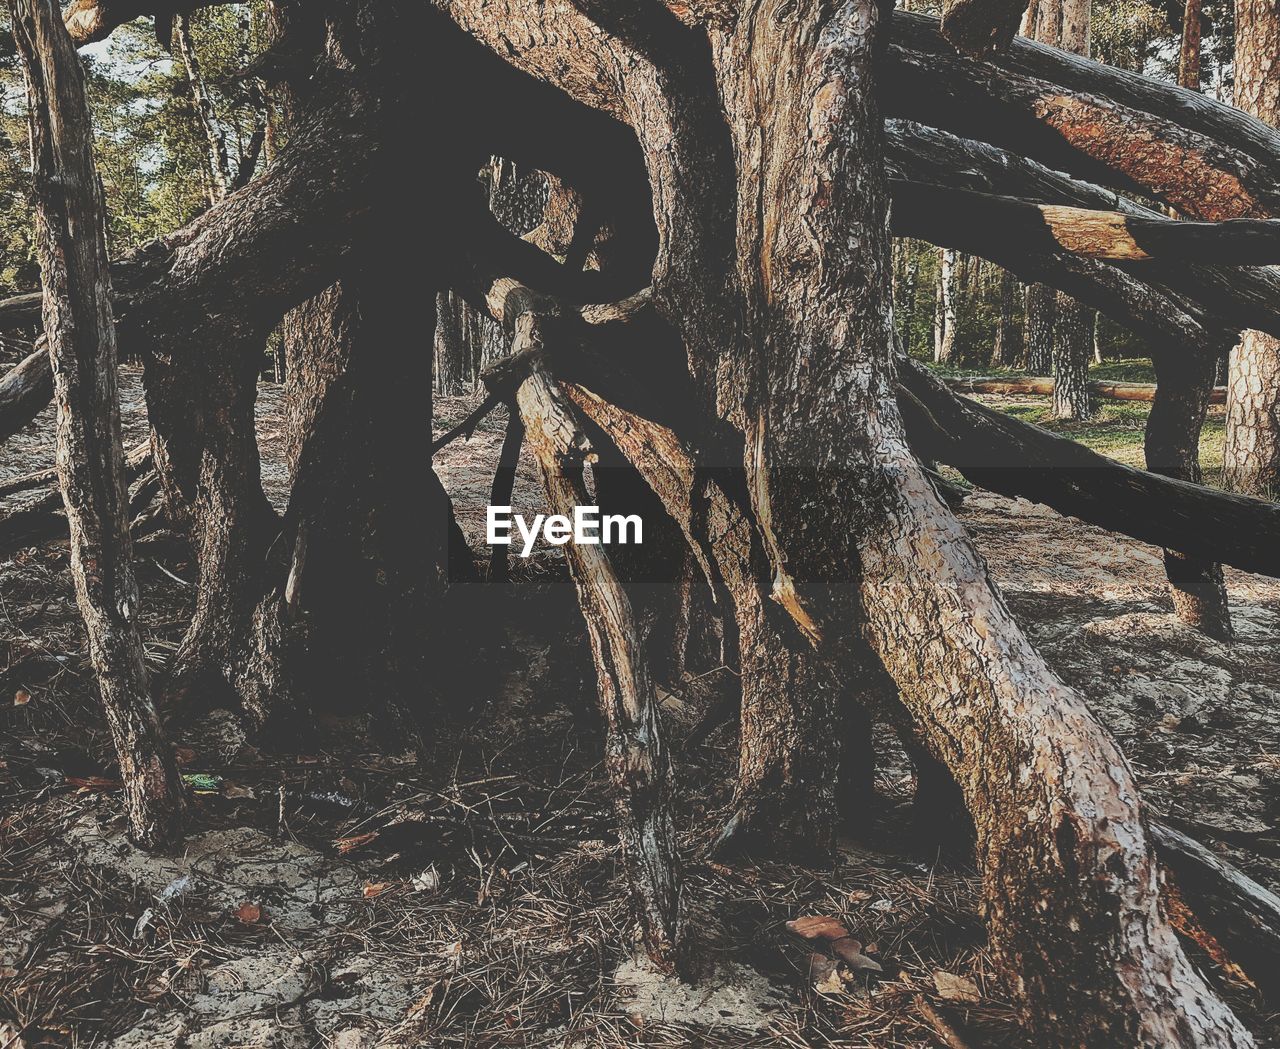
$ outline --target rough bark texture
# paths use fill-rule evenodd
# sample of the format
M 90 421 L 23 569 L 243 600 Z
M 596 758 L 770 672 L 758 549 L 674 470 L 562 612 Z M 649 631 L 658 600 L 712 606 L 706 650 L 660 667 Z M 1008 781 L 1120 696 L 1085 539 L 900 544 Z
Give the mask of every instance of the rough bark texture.
M 1199 440 L 1217 369 L 1216 361 L 1155 357 L 1157 388 L 1144 436 L 1147 468 L 1153 472 L 1200 484 Z M 1226 589 L 1220 564 L 1166 549 L 1164 559 L 1175 614 L 1190 626 L 1218 640 L 1231 640 L 1232 632 Z
M 1041 284 L 1031 284 L 1026 288 L 1025 331 L 1027 354 L 1027 369 L 1034 375 L 1048 375 L 1052 373 L 1052 361 L 1057 303 L 1057 294 L 1051 287 Z
M 58 407 L 57 466 L 71 537 L 71 570 L 106 715 L 121 768 L 130 838 L 149 849 L 171 844 L 180 838 L 185 805 L 181 781 L 151 698 L 138 627 L 139 595 L 133 569 L 117 381 L 116 331 L 112 314 L 102 191 L 94 165 L 92 132 L 80 62 L 53 0 L 11 0 L 12 23 L 27 75 L 35 190 L 37 236 L 44 289 L 44 321 Z
M 619 835 L 648 953 L 660 965 L 668 969 L 678 965 L 683 923 L 680 871 L 670 807 L 671 771 L 661 735 L 656 699 L 630 603 L 603 546 L 570 544 L 564 548 L 585 620 L 596 668 L 599 699 L 606 726 L 606 761 L 617 800 Z M 529 444 L 540 467 L 550 511 L 572 517 L 574 507 L 591 503 L 581 473 L 591 449 L 562 393 L 535 357 L 517 390 L 516 400 Z M 537 352 L 542 337 L 535 316 L 526 313 L 517 320 L 514 353 Z
M 0 440 L 4 440 L 31 422 L 48 403 L 53 394 L 52 370 L 47 346 L 42 343 L 29 355 L 0 379 Z
M 1178 71 L 1178 82 L 1180 86 L 1192 90 L 1199 91 L 1201 75 L 1201 39 L 1202 35 L 1201 18 L 1202 0 L 1185 0 L 1180 45 Z
M 957 54 L 938 33 L 935 19 L 899 11 L 893 17 L 893 34 L 884 56 L 885 104 L 890 114 L 1001 145 L 1079 177 L 1163 200 L 1189 216 L 1214 220 L 1241 217 L 1266 218 L 1280 213 L 1280 191 L 1271 174 L 1280 160 L 1280 135 L 1262 122 L 1210 98 L 1024 40 L 1016 40 L 1007 51 L 981 62 Z
M 1280 339 L 1257 331 L 1247 331 L 1231 355 L 1228 377 L 1227 437 L 1224 458 L 1224 479 L 1232 489 L 1271 499 L 1280 499 Z M 1280 126 L 1280 21 L 1280 9 L 1268 0 L 1235 0 L 1236 33 L 1234 102 L 1237 106 L 1273 126 Z
M 941 22 L 943 35 L 959 50 L 971 55 L 978 56 L 1007 47 L 1015 36 L 1027 6 L 1024 0 L 946 0 Z
M 1096 313 L 1068 295 L 1059 292 L 1056 310 L 1052 364 L 1054 381 L 1053 410 L 1055 418 L 1081 420 L 1088 419 L 1094 414 L 1088 370 L 1092 355 L 1096 321 Z

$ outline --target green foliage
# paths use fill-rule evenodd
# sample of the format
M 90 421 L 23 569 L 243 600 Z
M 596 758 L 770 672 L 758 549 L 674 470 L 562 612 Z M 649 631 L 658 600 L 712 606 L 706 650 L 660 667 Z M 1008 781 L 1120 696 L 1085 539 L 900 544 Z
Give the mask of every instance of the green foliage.
M 95 128 L 97 159 L 107 201 L 112 254 L 117 255 L 185 224 L 210 204 L 210 152 L 207 137 L 193 102 L 184 65 L 160 47 L 150 18 L 119 28 L 108 41 L 82 50 Z M 199 9 L 191 17 L 191 33 L 205 83 L 226 142 L 233 173 L 266 115 L 261 89 L 255 81 L 240 75 L 265 45 L 263 1 Z M 38 284 L 38 268 L 31 242 L 25 89 L 10 35 L 7 8 L 0 15 L 0 295 L 29 290 Z

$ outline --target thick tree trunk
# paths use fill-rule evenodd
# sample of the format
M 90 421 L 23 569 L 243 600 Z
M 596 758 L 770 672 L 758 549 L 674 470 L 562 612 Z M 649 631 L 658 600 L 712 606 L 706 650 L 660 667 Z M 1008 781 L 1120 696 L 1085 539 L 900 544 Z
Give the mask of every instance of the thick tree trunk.
M 1058 301 L 1056 292 L 1048 285 L 1032 284 L 1026 288 L 1024 323 L 1027 361 L 1027 369 L 1033 376 L 1051 375 L 1054 343 L 1054 333 Z
M 457 395 L 463 392 L 465 383 L 470 381 L 470 367 L 463 337 L 460 313 L 465 307 L 450 291 L 443 291 L 437 294 L 436 309 L 436 324 L 434 342 L 434 365 L 433 370 L 436 392 L 446 395 Z
M 1224 479 L 1235 490 L 1280 501 L 1280 338 L 1249 330 L 1231 354 L 1228 379 L 1227 437 L 1224 458 Z M 1235 73 L 1234 102 L 1238 107 L 1273 126 L 1280 126 L 1280 43 L 1280 10 L 1271 0 L 1235 0 Z
M 1054 384 L 1053 411 L 1055 418 L 1082 420 L 1088 419 L 1094 414 L 1088 371 L 1093 346 L 1096 318 L 1094 311 L 1067 295 L 1058 292 L 1052 356 Z
M 1154 359 L 1157 376 L 1156 396 L 1145 429 L 1145 451 L 1148 470 L 1200 484 L 1199 440 L 1216 372 L 1216 361 L 1159 356 Z M 1190 626 L 1223 642 L 1231 639 L 1232 629 L 1221 565 L 1172 550 L 1164 550 L 1164 560 L 1175 613 Z
M 103 195 L 94 164 L 92 131 L 80 62 L 53 0 L 11 0 L 13 31 L 26 68 L 35 187 L 37 234 L 44 288 L 44 321 L 58 408 L 57 465 L 71 538 L 71 570 L 104 707 L 121 768 L 129 836 L 148 849 L 171 844 L 180 838 L 185 805 L 181 781 L 150 696 L 138 626 L 139 596 L 133 568 L 117 380 L 116 330 L 112 314 Z

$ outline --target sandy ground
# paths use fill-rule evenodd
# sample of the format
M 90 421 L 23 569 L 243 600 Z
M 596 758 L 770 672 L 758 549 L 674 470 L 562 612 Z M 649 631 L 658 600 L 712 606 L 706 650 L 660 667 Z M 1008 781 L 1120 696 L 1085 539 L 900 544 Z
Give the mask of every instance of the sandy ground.
M 773 863 L 723 866 L 704 857 L 724 817 L 734 741 L 725 728 L 696 750 L 679 745 L 714 690 L 714 677 L 661 685 L 677 755 L 679 808 L 695 937 L 709 966 L 695 992 L 634 960 L 609 806 L 601 777 L 590 668 L 568 586 L 538 580 L 494 599 L 495 642 L 466 702 L 474 713 L 459 751 L 423 764 L 368 743 L 357 719 L 332 718 L 300 749 L 263 752 L 246 741 L 229 713 L 215 711 L 175 731 L 185 769 L 221 777 L 213 792 L 196 796 L 196 827 L 180 855 L 147 858 L 123 841 L 108 742 L 97 714 L 62 543 L 49 543 L 0 566 L 0 1046 L 235 1047 L 746 1045 L 930 1046 L 938 1040 L 913 1003 L 922 992 L 976 1045 L 1024 1045 L 989 971 L 972 875 L 913 852 L 905 826 L 910 785 L 899 756 L 886 752 L 875 799 L 832 870 Z M 1171 618 L 1158 552 L 1019 501 L 976 492 L 962 514 L 1015 612 L 1055 670 L 1080 691 L 1123 744 L 1153 808 L 1275 889 L 1280 848 L 1280 659 L 1280 582 L 1229 572 L 1237 643 L 1206 641 Z M 190 569 L 180 548 L 161 534 L 138 545 L 148 662 L 157 672 L 172 653 L 191 609 Z M 884 967 L 884 977 L 814 992 L 804 951 L 786 937 L 785 920 L 812 913 L 838 915 Z M 500 410 L 441 455 L 437 466 L 470 541 L 478 545 L 504 421 Z M 279 444 L 280 393 L 264 384 L 258 403 L 265 485 L 278 506 L 288 495 Z M 0 480 L 50 464 L 51 420 L 43 417 L 0 450 Z M 122 381 L 127 443 L 145 435 L 138 375 L 127 370 Z M 541 495 L 530 462 L 521 462 L 514 504 L 536 513 Z M 1258 1000 L 1230 987 L 1231 1001 L 1267 1039 L 1274 1033 Z M 436 406 L 437 433 L 461 420 L 473 401 L 447 397 Z M 958 1000 L 945 973 L 973 981 L 974 1001 Z

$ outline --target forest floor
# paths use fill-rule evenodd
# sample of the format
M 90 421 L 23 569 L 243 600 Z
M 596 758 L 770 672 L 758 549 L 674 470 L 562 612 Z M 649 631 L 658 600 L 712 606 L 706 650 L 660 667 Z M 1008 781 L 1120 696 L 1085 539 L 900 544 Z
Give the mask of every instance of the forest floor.
M 884 738 L 875 798 L 858 799 L 864 821 L 846 832 L 835 868 L 748 862 L 725 865 L 706 857 L 726 812 L 736 742 L 728 725 L 694 747 L 683 743 L 718 689 L 715 670 L 660 686 L 674 748 L 691 929 L 707 968 L 694 988 L 657 974 L 635 958 L 604 777 L 590 663 L 571 591 L 555 554 L 548 551 L 490 598 L 496 642 L 458 702 L 472 710 L 461 744 L 422 763 L 371 744 L 357 717 L 328 716 L 294 749 L 255 748 L 225 710 L 170 728 L 196 792 L 193 827 L 179 856 L 143 856 L 124 841 L 109 743 L 98 710 L 62 542 L 49 542 L 0 565 L 0 1048 L 97 1046 L 201 1049 L 408 1046 L 925 1046 L 945 1044 L 938 1024 L 950 1024 L 971 1047 L 1026 1045 L 998 989 L 985 949 L 973 873 L 916 851 L 910 832 L 911 775 L 900 753 Z M 1280 646 L 1280 582 L 1227 571 L 1238 641 L 1228 646 L 1200 637 L 1171 618 L 1159 552 L 1027 503 L 974 492 L 962 514 L 1017 615 L 1055 670 L 1080 691 L 1124 746 L 1153 808 L 1275 890 L 1280 888 Z M 191 566 L 180 544 L 161 532 L 137 545 L 148 662 L 158 672 L 178 642 L 192 604 Z M 483 557 L 484 506 L 504 427 L 500 411 L 442 453 L 438 467 L 473 546 Z M 787 935 L 785 921 L 814 913 L 839 917 L 885 970 L 870 981 L 812 986 L 805 950 Z M 277 504 L 286 497 L 278 387 L 263 385 L 258 406 L 265 484 Z M 52 463 L 49 412 L 5 446 L 0 481 Z M 1197 958 L 1265 1044 L 1279 1045 L 1280 1025 L 1254 992 Z M 122 379 L 127 442 L 146 434 L 139 381 L 128 369 Z M 523 462 L 513 503 L 535 513 L 541 498 L 531 464 Z M 436 407 L 437 432 L 461 420 L 473 401 L 446 397 Z M 1140 420 L 1110 420 L 1112 450 L 1141 442 Z M 1042 400 L 993 401 L 1024 416 L 1042 410 Z

